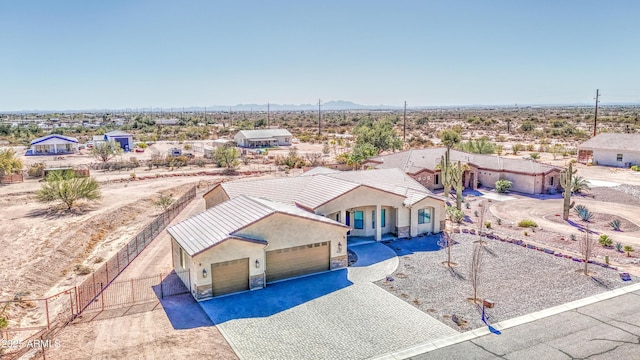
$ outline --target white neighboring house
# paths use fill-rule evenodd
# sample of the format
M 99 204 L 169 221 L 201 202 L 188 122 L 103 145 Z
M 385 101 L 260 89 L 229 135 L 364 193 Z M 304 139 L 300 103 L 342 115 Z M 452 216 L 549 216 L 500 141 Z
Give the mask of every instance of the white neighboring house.
M 66 154 L 74 153 L 78 151 L 78 141 L 76 138 L 55 134 L 49 135 L 34 139 L 31 143 L 31 155 L 43 155 Z
M 581 144 L 578 148 L 578 161 L 585 163 L 591 161 L 595 165 L 600 165 L 629 168 L 633 165 L 640 165 L 640 134 L 614 133 L 601 133 Z
M 133 135 L 119 130 L 116 130 L 105 133 L 104 138 L 105 141 L 115 141 L 119 143 L 121 148 L 125 151 L 130 151 L 134 148 Z
M 266 129 L 264 130 L 243 130 L 238 132 L 234 137 L 236 144 L 241 147 L 249 147 L 253 148 L 257 147 L 280 146 L 287 146 L 292 144 L 292 135 L 288 130 L 282 129 Z

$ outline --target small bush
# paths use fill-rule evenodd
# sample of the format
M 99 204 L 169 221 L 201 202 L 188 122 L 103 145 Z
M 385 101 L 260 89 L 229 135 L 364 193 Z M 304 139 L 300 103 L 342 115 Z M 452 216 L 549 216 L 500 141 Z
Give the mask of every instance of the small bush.
M 491 229 L 491 223 L 490 221 L 486 221 L 485 224 L 484 224 L 487 229 Z
M 619 219 L 615 219 L 609 223 L 609 226 L 615 231 L 620 231 L 621 221 Z
M 45 176 L 44 175 L 44 163 L 36 163 L 31 165 L 28 171 L 28 175 L 31 177 L 36 177 L 36 178 Z
M 570 234 L 570 238 L 572 241 L 576 241 L 577 239 L 576 234 Z
M 588 222 L 593 218 L 594 214 L 586 207 L 582 205 L 577 205 L 574 209 L 574 210 L 580 218 L 583 221 Z
M 474 216 L 477 217 L 479 216 L 479 214 L 477 210 L 474 211 Z
M 469 202 L 466 202 L 465 205 L 466 209 L 470 209 L 471 206 Z
M 627 254 L 628 257 L 632 256 L 629 254 L 634 251 L 633 247 L 630 245 L 626 245 L 625 247 L 624 245 L 624 250 Z
M 640 171 L 640 166 L 636 165 L 632 165 L 634 166 L 631 166 L 631 170 L 634 171 Z
M 449 216 L 450 220 L 456 223 L 461 224 L 464 219 L 465 215 L 463 211 L 459 210 L 455 207 L 451 206 L 447 206 L 447 213 Z
M 538 160 L 540 157 L 539 153 L 535 152 L 534 152 L 530 154 L 530 158 L 534 160 Z
M 501 179 L 495 182 L 495 190 L 499 193 L 505 193 L 509 191 L 511 189 L 512 183 L 511 181 L 505 179 Z
M 524 219 L 518 222 L 518 227 L 528 228 L 532 228 L 537 227 L 537 224 L 532 220 L 528 219 Z
M 608 235 L 604 234 L 599 237 L 599 243 L 604 247 L 608 247 L 612 246 L 613 242 L 611 238 Z
M 623 246 L 620 242 L 616 242 L 614 245 L 614 249 L 615 248 L 617 252 L 622 252 L 623 250 Z
M 189 151 L 187 150 L 192 150 L 192 145 L 188 144 L 185 144 L 183 147 L 183 149 Z
M 83 265 L 79 264 L 74 266 L 74 270 L 75 274 L 80 275 L 86 275 L 91 273 L 92 271 L 90 267 Z
M 526 231 L 524 231 L 524 236 L 529 236 L 529 233 Z
M 496 221 L 498 225 L 502 225 L 502 221 L 501 218 L 498 218 Z

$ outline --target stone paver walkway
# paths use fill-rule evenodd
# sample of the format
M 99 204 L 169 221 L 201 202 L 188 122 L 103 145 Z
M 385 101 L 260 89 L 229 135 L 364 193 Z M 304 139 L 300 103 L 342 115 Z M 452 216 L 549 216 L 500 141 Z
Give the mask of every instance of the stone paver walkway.
M 225 337 L 239 357 L 243 359 L 364 359 L 395 351 L 429 341 L 458 334 L 454 330 L 409 304 L 371 283 L 393 272 L 399 263 L 395 253 L 383 244 L 371 243 L 350 247 L 360 257 L 355 267 L 272 284 L 265 289 L 223 297 L 200 303 L 204 310 Z
M 382 243 L 374 242 L 372 243 L 361 244 L 353 246 L 349 246 L 349 249 L 355 253 L 358 258 L 357 262 L 348 268 L 348 279 L 354 283 L 361 283 L 374 282 L 383 279 L 388 275 L 392 274 L 398 267 L 399 261 L 394 251 Z

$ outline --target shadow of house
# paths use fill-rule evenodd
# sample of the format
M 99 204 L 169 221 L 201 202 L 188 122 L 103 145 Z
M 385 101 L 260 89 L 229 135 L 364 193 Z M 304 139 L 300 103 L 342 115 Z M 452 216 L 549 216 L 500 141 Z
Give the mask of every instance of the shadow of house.
M 232 320 L 246 318 L 267 317 L 284 311 L 352 285 L 347 278 L 347 269 L 338 270 L 275 283 L 263 289 L 222 296 L 198 303 L 211 320 L 216 325 Z
M 185 294 L 166 297 L 159 300 L 173 328 L 177 330 L 191 329 L 201 327 L 213 326 L 214 324 L 190 293 L 185 293 Z

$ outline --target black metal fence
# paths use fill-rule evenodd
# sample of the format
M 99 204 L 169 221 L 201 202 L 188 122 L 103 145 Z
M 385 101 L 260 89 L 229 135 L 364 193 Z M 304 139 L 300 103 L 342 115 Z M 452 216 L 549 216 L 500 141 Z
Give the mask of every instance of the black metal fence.
M 190 201 L 195 198 L 197 187 L 193 186 L 175 202 L 163 213 L 141 231 L 115 255 L 94 272 L 78 287 L 78 299 L 77 303 L 78 307 L 77 312 L 79 313 L 92 304 L 101 294 L 101 293 L 146 247 L 156 236 L 160 234 Z

